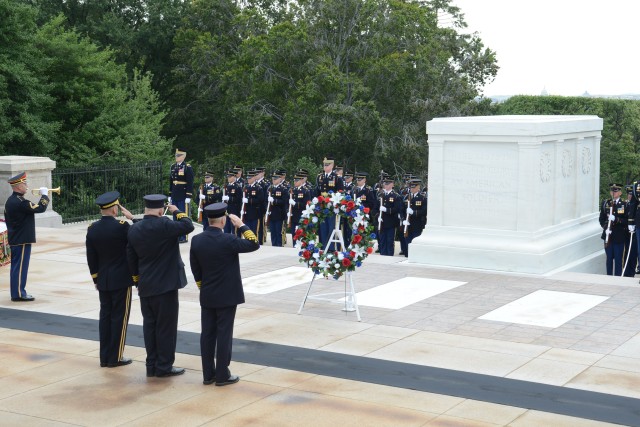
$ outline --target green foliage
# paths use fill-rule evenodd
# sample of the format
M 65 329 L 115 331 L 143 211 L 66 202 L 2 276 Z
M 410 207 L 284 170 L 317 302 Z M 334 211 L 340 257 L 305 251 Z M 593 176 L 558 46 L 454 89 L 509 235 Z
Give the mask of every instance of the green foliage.
M 548 115 L 596 115 L 603 118 L 603 127 L 601 145 L 600 182 L 600 193 L 602 198 L 609 197 L 609 183 L 615 182 L 625 184 L 640 180 L 640 102 L 632 100 L 578 97 L 542 96 L 514 96 L 497 106 L 497 113 L 503 115 L 518 115 L 525 114 Z

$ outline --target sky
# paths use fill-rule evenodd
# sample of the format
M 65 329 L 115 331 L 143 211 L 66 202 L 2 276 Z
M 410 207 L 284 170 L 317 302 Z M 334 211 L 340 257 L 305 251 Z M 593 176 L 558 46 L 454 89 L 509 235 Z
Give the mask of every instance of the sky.
M 468 27 L 464 32 L 477 32 L 485 46 L 495 51 L 500 69 L 494 81 L 485 86 L 483 92 L 484 96 L 515 95 L 539 95 L 545 88 L 549 95 L 578 96 L 586 91 L 592 95 L 640 94 L 640 0 L 451 0 L 464 14 Z

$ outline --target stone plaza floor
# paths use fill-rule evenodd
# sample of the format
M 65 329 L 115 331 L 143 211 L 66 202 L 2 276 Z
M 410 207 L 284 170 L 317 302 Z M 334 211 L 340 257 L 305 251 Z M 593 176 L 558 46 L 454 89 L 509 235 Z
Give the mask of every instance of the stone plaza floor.
M 247 303 L 238 307 L 234 333 L 235 340 L 231 372 L 242 377 L 238 384 L 226 387 L 203 386 L 199 352 L 200 313 L 197 290 L 188 266 L 189 243 L 180 247 L 190 283 L 180 293 L 178 352 L 175 365 L 187 369 L 186 375 L 170 378 L 146 378 L 138 297 L 133 300 L 125 356 L 133 358 L 133 364 L 113 369 L 99 367 L 97 323 L 99 304 L 86 263 L 84 244 L 87 224 L 75 224 L 56 229 L 38 228 L 32 255 L 27 290 L 37 298 L 33 303 L 11 303 L 8 290 L 9 266 L 0 269 L 0 425 L 173 426 L 219 425 L 224 426 L 559 426 L 640 425 L 640 287 L 638 279 L 567 273 L 545 277 L 433 268 L 406 263 L 406 257 L 371 255 L 353 276 L 362 322 L 340 303 L 308 300 L 301 314 L 297 314 L 312 275 L 300 265 L 296 249 L 264 246 L 258 251 L 240 256 Z M 315 279 L 311 294 L 344 293 L 345 280 Z

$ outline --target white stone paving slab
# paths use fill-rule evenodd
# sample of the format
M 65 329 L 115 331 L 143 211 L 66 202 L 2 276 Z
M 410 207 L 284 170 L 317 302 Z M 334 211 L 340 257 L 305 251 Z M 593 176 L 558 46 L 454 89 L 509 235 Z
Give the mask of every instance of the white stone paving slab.
M 248 293 L 259 294 L 267 294 L 292 287 L 301 284 L 310 282 L 313 277 L 313 272 L 309 269 L 305 267 L 288 267 L 281 269 L 272 271 L 243 279 L 243 283 L 244 291 Z
M 538 326 L 556 328 L 610 298 L 605 296 L 583 294 L 542 290 L 538 290 L 526 296 L 505 305 L 482 316 L 479 319 Z
M 418 302 L 425 299 L 450 290 L 467 283 L 465 282 L 413 277 L 405 277 L 405 278 L 384 284 L 362 292 L 357 292 L 357 301 L 358 305 L 390 309 L 399 309 Z M 357 281 L 355 284 L 357 289 Z

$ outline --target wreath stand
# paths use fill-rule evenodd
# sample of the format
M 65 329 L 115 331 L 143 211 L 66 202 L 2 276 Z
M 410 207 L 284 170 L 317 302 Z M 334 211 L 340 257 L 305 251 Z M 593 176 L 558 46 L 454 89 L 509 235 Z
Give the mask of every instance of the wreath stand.
M 309 295 L 317 274 L 315 273 L 308 287 L 307 291 L 297 314 L 300 315 L 307 300 L 316 300 L 342 304 L 342 302 L 336 300 L 336 297 L 344 295 L 344 306 L 341 311 L 350 312 L 355 311 L 359 322 L 362 321 L 357 303 L 356 293 L 352 275 L 352 272 L 348 271 L 344 273 L 345 283 L 344 292 L 336 292 L 312 295 Z M 334 229 L 331 234 L 327 243 L 327 248 L 329 248 L 331 243 L 335 243 L 339 251 L 343 253 L 346 248 L 342 232 L 340 228 L 341 217 L 337 215 Z

